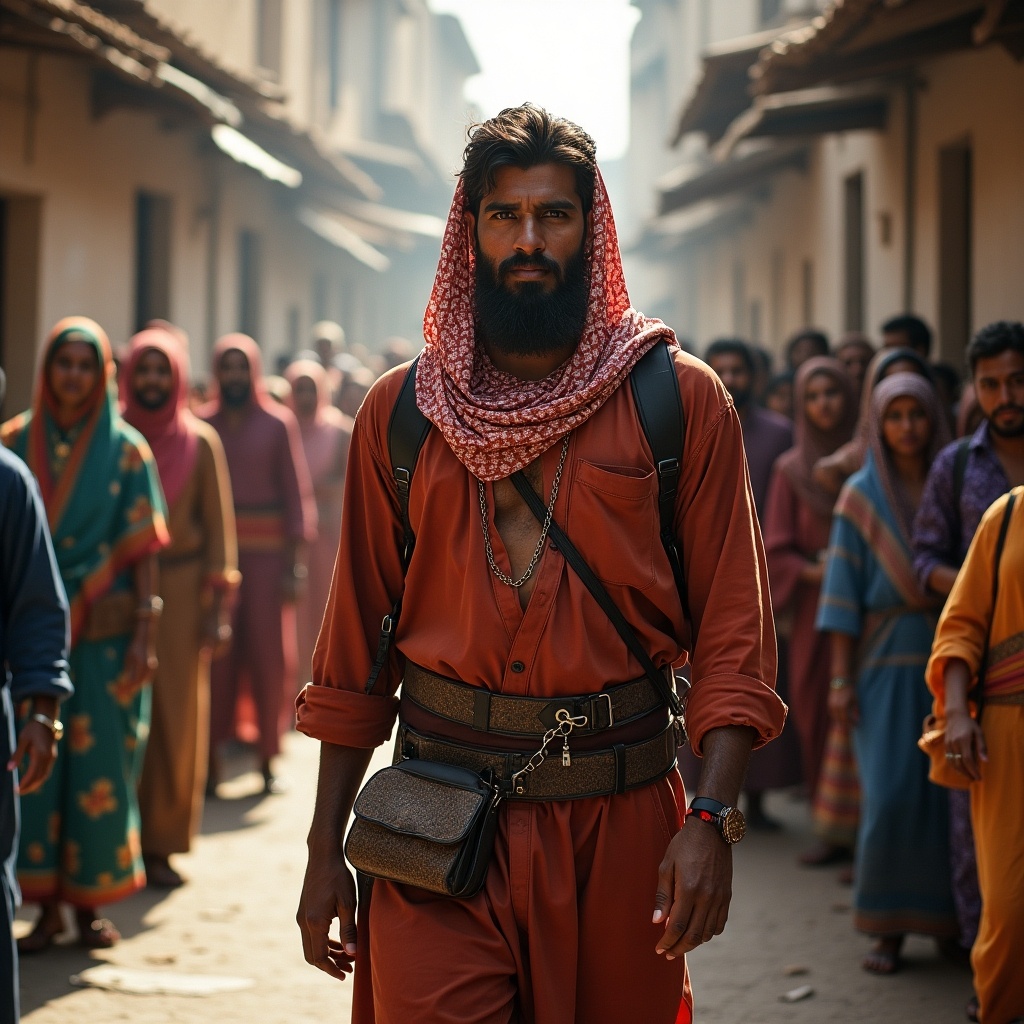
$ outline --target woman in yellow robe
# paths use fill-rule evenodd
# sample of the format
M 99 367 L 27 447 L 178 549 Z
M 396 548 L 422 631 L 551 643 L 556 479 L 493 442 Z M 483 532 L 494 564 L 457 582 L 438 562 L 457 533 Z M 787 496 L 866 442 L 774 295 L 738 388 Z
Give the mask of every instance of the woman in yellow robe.
M 1024 947 L 1024 816 L 1020 812 L 1024 791 L 1024 487 L 1017 487 L 999 568 L 998 593 L 993 607 L 993 579 L 997 543 L 1009 496 L 998 499 L 985 514 L 940 619 L 927 672 L 927 684 L 937 699 L 937 714 L 945 714 L 947 758 L 970 779 L 971 805 L 983 907 L 981 922 L 971 959 L 982 1024 L 1007 1024 L 1024 1019 L 1024 972 L 1021 968 L 1021 951 Z M 990 644 L 980 724 L 968 714 L 968 695 L 982 660 L 987 635 Z

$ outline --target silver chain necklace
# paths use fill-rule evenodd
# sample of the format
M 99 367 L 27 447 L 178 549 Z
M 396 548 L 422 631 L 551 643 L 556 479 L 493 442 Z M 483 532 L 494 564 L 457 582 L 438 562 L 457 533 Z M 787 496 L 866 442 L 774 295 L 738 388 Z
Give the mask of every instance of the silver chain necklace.
M 567 433 L 564 438 L 559 463 L 555 474 L 549 501 L 539 540 L 530 563 L 523 574 L 518 580 L 514 580 L 503 572 L 496 564 L 489 535 L 487 500 L 485 485 L 478 478 L 478 491 L 482 525 L 486 555 L 490 567 L 495 576 L 503 583 L 514 588 L 520 588 L 530 578 L 540 559 L 553 517 L 553 512 L 559 488 L 560 480 L 567 455 L 570 435 Z

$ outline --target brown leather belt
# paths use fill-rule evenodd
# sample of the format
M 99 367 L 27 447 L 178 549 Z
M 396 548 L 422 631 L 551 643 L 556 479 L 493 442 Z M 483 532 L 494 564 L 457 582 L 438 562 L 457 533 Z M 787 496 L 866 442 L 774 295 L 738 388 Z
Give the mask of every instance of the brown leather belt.
M 396 758 L 416 758 L 460 766 L 479 772 L 492 771 L 504 798 L 537 801 L 577 799 L 616 794 L 645 786 L 667 775 L 676 765 L 676 731 L 671 724 L 652 738 L 634 744 L 617 744 L 609 749 L 571 754 L 570 763 L 566 764 L 561 755 L 561 735 L 548 747 L 548 756 L 539 760 L 527 753 L 478 748 L 426 736 L 400 724 L 396 744 Z
M 989 705 L 1020 705 L 1024 704 L 1024 692 L 1019 692 L 1008 694 L 1000 694 L 984 697 L 984 704 Z
M 408 661 L 401 689 L 404 696 L 429 713 L 452 722 L 467 726 L 479 732 L 512 737 L 539 737 L 558 724 L 557 714 L 564 711 L 575 718 L 586 718 L 586 724 L 575 725 L 574 733 L 590 734 L 629 723 L 665 707 L 664 700 L 646 676 L 596 693 L 560 698 L 535 698 L 500 694 L 441 676 Z

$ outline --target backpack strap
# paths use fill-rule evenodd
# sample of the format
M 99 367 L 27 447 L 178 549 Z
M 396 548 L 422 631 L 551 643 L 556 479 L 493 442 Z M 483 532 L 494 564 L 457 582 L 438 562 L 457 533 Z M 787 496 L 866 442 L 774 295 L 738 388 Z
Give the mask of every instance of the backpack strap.
M 397 490 L 403 530 L 402 556 L 403 570 L 408 568 L 415 542 L 415 538 L 409 518 L 409 501 L 411 482 L 420 451 L 432 424 L 423 414 L 416 403 L 415 392 L 416 371 L 419 359 L 418 354 L 408 369 L 389 421 L 388 430 L 388 446 L 394 480 Z
M 409 499 L 411 482 L 420 451 L 432 424 L 416 405 L 415 390 L 416 370 L 419 359 L 418 355 L 409 367 L 391 414 L 388 427 L 388 448 L 398 499 L 403 532 L 401 555 L 403 574 L 407 571 L 415 544 L 415 538 L 409 518 Z M 400 596 L 389 613 L 383 617 L 374 661 L 365 686 L 365 693 L 371 694 L 387 660 L 391 644 L 401 611 L 402 599 Z
M 681 469 L 685 421 L 675 366 L 667 343 L 659 342 L 636 363 L 630 374 L 631 389 L 642 429 L 651 449 L 658 479 L 658 503 L 661 540 L 669 559 L 686 618 L 690 620 L 682 548 L 674 528 L 675 508 Z

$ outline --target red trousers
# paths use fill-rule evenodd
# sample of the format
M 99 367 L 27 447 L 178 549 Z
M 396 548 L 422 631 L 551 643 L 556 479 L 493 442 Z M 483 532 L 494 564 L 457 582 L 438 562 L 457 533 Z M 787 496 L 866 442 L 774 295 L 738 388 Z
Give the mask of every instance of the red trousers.
M 282 579 L 290 564 L 283 554 L 239 551 L 239 560 L 242 582 L 237 594 L 232 615 L 233 640 L 229 652 L 213 662 L 211 673 L 211 702 L 210 743 L 213 750 L 234 735 L 236 706 L 241 678 L 246 677 L 250 685 L 259 735 L 258 746 L 262 759 L 279 755 L 286 687 L 287 665 L 296 663 L 294 628 L 287 632 L 283 627 Z M 292 649 L 286 657 L 286 642 Z
M 658 866 L 677 827 L 684 793 L 677 773 L 667 780 L 618 796 L 546 803 L 513 802 L 504 804 L 493 857 L 483 892 L 470 900 L 448 899 L 389 882 L 374 881 L 368 924 L 361 913 L 353 1024 L 509 1024 L 618 1024 L 637 1020 L 649 1024 L 689 1024 L 691 1000 L 684 959 L 669 961 L 654 952 L 664 927 L 652 925 Z

